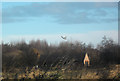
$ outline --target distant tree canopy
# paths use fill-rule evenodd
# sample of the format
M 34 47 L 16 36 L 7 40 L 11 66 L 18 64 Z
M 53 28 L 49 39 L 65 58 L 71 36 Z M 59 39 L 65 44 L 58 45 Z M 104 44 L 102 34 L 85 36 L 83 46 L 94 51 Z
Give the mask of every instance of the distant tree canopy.
M 102 42 L 101 41 L 101 46 L 100 50 L 101 54 L 100 56 L 101 60 L 105 63 L 120 63 L 119 58 L 120 60 L 120 56 L 119 52 L 120 46 L 119 45 L 114 43 L 112 39 L 109 39 L 104 36 Z
M 39 67 L 46 70 L 46 69 L 50 69 L 50 67 L 65 68 L 72 68 L 73 65 L 77 67 L 82 67 L 83 65 L 83 60 L 86 53 L 88 53 L 88 55 L 90 59 L 90 64 L 92 67 L 104 65 L 113 63 L 115 64 L 120 63 L 119 58 L 120 60 L 120 55 L 118 52 L 119 49 L 120 51 L 120 46 L 117 44 L 111 39 L 104 37 L 103 38 L 103 39 L 99 45 L 98 44 L 97 48 L 93 48 L 93 45 L 91 44 L 86 45 L 85 43 L 79 42 L 77 41 L 73 43 L 69 42 L 61 42 L 58 46 L 52 45 L 47 45 L 49 44 L 45 41 L 37 40 L 38 41 L 33 40 L 28 43 L 30 44 L 28 44 L 24 41 L 17 43 L 6 44 L 2 44 L 3 64 L 3 71 L 4 69 L 8 69 L 11 67 L 17 68 L 32 67 L 36 65 L 39 65 Z

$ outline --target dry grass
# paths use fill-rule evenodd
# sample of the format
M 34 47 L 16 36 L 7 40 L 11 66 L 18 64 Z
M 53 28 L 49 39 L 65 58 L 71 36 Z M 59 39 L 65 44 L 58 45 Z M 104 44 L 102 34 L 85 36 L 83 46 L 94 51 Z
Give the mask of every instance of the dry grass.
M 108 79 L 113 79 L 117 77 L 118 78 L 120 78 L 120 74 L 119 76 L 120 72 L 119 73 L 118 69 L 120 66 L 120 65 L 111 65 L 111 67 L 110 65 L 108 69 L 107 67 L 105 68 L 99 68 L 93 69 L 89 68 L 85 68 L 78 70 L 62 70 L 64 69 L 60 70 L 54 70 L 44 71 L 40 69 L 38 69 L 32 68 L 29 72 L 26 68 L 25 74 L 24 72 L 20 73 L 19 72 L 15 73 L 3 73 L 3 78 L 7 78 L 12 79 L 16 78 L 18 79 L 25 78 L 29 79 L 27 78 L 35 79 L 33 78 L 44 79 L 102 79 L 100 78 L 105 79 L 105 78 Z

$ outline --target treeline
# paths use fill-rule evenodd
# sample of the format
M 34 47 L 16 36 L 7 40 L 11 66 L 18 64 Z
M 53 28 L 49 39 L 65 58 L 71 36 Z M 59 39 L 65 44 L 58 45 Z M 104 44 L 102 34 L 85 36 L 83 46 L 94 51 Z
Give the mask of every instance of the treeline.
M 120 63 L 120 55 L 118 51 L 119 49 L 120 51 L 120 46 L 111 39 L 104 37 L 100 44 L 99 43 L 95 49 L 92 44 L 85 45 L 87 44 L 80 42 L 77 41 L 73 43 L 69 42 L 62 42 L 58 45 L 47 45 L 49 44 L 45 41 L 37 40 L 36 41 L 34 40 L 30 41 L 28 45 L 25 41 L 17 42 L 19 43 L 2 44 L 2 65 L 3 71 L 8 71 L 11 69 L 17 68 L 21 68 L 32 67 L 38 65 L 39 67 L 40 68 L 44 70 L 57 69 L 79 69 L 83 67 L 83 60 L 86 53 L 88 53 L 88 55 L 90 59 L 90 63 L 91 67 L 103 67 L 109 64 L 116 64 Z

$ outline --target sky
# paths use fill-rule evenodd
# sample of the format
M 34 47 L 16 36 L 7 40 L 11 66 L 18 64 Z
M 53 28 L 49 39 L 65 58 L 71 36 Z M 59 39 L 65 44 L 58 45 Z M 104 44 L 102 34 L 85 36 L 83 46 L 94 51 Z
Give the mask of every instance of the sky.
M 18 41 L 23 40 L 23 39 L 28 42 L 29 41 L 33 39 L 35 40 L 39 39 L 41 40 L 45 40 L 49 43 L 59 44 L 60 42 L 65 41 L 60 37 L 63 36 L 67 36 L 67 41 L 72 41 L 70 42 L 79 41 L 83 42 L 88 43 L 86 44 L 92 43 L 95 45 L 99 43 L 102 39 L 103 35 L 104 36 L 111 38 L 116 42 L 118 42 L 118 6 L 117 2 L 3 2 L 2 5 L 2 40 L 6 43 L 13 41 L 15 42 Z

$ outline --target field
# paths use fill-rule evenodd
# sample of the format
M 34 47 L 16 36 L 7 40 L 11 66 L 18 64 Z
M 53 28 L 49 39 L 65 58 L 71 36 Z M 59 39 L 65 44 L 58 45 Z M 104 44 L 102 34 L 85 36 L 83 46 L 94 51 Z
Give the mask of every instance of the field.
M 119 70 L 120 66 L 120 59 L 119 61 L 120 55 L 117 49 L 120 49 L 120 46 L 115 43 L 110 39 L 104 38 L 97 48 L 93 48 L 92 45 L 86 45 L 85 43 L 77 42 L 72 43 L 70 42 L 63 42 L 58 45 L 59 46 L 52 45 L 48 45 L 46 41 L 42 41 L 38 40 L 36 41 L 32 41 L 28 44 L 27 44 L 23 41 L 19 43 L 13 44 L 2 44 L 3 59 L 2 64 L 2 77 L 0 78 L 7 79 L 120 79 L 120 74 Z M 90 66 L 85 66 L 84 63 L 84 59 L 86 55 L 87 52 L 88 56 L 88 57 L 90 61 Z
M 117 69 L 120 68 L 120 65 L 110 65 L 109 67 L 99 68 L 92 68 L 88 67 L 80 68 L 77 70 L 64 70 L 66 69 L 52 70 L 44 71 L 39 68 L 32 67 L 34 68 L 31 69 L 26 68 L 26 69 L 23 73 L 23 70 L 20 71 L 20 69 L 16 69 L 15 72 L 16 73 L 3 73 L 3 77 L 1 78 L 6 79 L 24 79 L 22 78 L 27 79 L 120 79 L 120 71 Z

